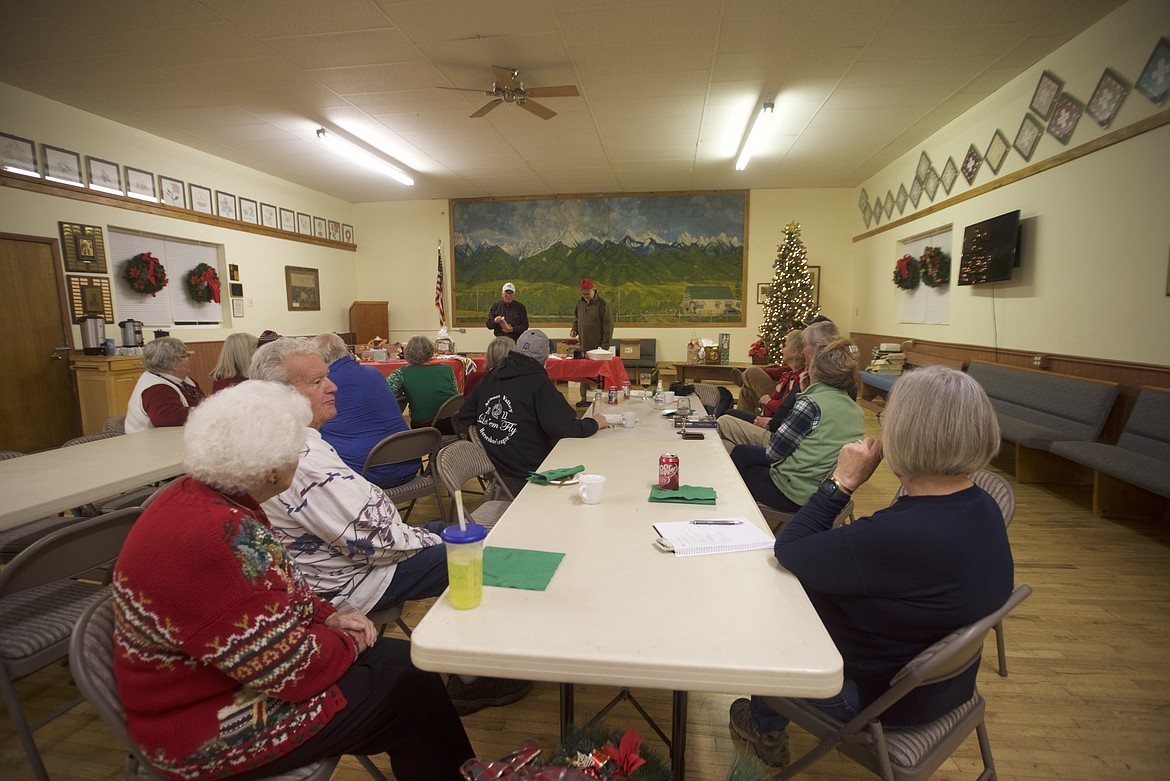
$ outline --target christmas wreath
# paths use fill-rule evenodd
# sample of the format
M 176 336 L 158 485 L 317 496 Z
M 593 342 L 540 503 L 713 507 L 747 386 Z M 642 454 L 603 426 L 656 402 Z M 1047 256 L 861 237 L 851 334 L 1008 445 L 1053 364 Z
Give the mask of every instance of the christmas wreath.
M 220 302 L 220 280 L 215 269 L 205 263 L 200 263 L 187 274 L 185 280 L 188 294 L 195 302 Z
M 134 256 L 127 261 L 124 273 L 125 278 L 135 292 L 154 296 L 168 284 L 168 279 L 165 268 L 158 259 L 148 252 L 144 252 Z
M 897 287 L 904 290 L 912 290 L 918 287 L 920 280 L 919 260 L 910 255 L 906 254 L 897 261 L 893 275 L 893 280 Z
M 921 282 L 929 287 L 934 288 L 949 284 L 950 272 L 950 256 L 939 247 L 933 247 L 927 246 L 919 259 Z

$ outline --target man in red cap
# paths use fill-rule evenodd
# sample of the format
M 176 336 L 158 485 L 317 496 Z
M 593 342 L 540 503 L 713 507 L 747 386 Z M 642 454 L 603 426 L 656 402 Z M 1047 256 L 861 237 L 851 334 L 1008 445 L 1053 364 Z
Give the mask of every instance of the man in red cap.
M 576 304 L 570 337 L 580 337 L 582 350 L 587 351 L 598 348 L 609 349 L 613 333 L 613 319 L 608 306 L 604 300 L 598 296 L 591 278 L 586 277 L 580 282 L 581 298 Z M 587 393 L 594 383 L 583 379 L 580 385 L 581 399 L 576 406 L 586 408 L 589 404 Z

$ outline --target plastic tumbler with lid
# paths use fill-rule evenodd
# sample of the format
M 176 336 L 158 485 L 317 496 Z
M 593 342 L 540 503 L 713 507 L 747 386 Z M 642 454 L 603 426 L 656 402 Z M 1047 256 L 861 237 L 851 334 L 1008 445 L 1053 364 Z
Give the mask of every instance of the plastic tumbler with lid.
M 446 555 L 448 567 L 450 595 L 452 606 L 457 609 L 473 609 L 481 603 L 483 586 L 483 548 L 487 530 L 481 525 L 467 522 L 465 530 L 456 524 L 443 529 L 441 536 L 446 546 Z

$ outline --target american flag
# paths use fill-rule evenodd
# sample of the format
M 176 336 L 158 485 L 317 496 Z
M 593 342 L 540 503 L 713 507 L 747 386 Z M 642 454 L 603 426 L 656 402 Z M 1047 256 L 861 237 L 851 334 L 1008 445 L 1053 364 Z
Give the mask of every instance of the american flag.
M 438 251 L 437 275 L 435 289 L 435 307 L 438 309 L 440 321 L 440 327 L 445 327 L 444 288 L 444 278 L 441 246 Z

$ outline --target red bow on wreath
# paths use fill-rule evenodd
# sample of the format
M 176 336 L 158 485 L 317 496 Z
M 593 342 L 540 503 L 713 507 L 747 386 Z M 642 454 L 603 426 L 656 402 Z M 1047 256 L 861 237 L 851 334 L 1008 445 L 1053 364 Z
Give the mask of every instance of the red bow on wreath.
M 220 303 L 221 299 L 220 293 L 221 283 L 215 271 L 209 268 L 202 275 L 201 280 L 207 283 L 210 287 L 212 291 L 212 295 L 214 303 Z
M 186 282 L 188 293 L 195 302 L 206 302 L 213 301 L 218 304 L 221 299 L 220 294 L 221 284 L 216 270 L 211 266 L 205 263 L 200 263 L 186 275 Z

